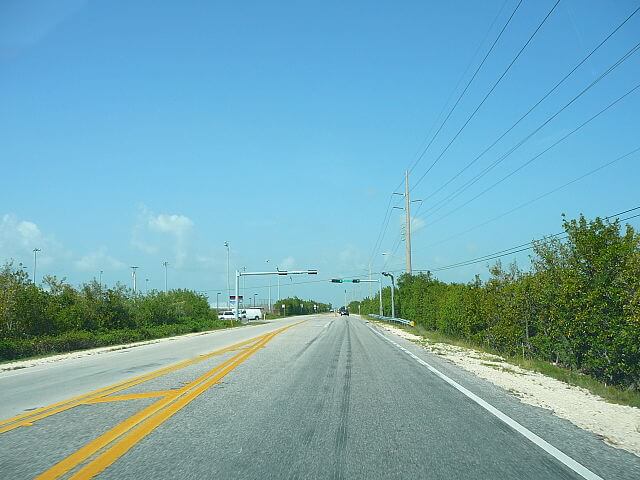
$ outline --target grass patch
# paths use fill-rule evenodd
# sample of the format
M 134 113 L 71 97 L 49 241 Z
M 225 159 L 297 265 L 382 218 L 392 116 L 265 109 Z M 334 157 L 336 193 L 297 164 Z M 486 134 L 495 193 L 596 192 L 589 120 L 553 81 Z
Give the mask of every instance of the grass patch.
M 474 350 L 493 356 L 498 357 L 509 363 L 530 371 L 537 372 L 565 383 L 583 388 L 594 394 L 599 396 L 608 402 L 640 408 L 640 392 L 628 389 L 625 390 L 614 386 L 607 385 L 587 375 L 541 360 L 505 356 L 499 352 L 464 339 L 450 337 L 440 332 L 427 330 L 421 326 L 411 327 L 400 325 L 393 325 L 406 331 L 423 337 L 427 344 L 444 343 Z M 493 366 L 489 362 L 487 366 Z M 517 373 L 510 370 L 509 373 Z

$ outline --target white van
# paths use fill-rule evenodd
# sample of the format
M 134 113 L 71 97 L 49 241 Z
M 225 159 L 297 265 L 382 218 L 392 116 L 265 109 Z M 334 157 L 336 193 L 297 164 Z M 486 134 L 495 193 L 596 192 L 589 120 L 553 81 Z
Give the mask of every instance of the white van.
M 262 318 L 262 310 L 259 308 L 248 308 L 244 310 L 243 311 L 244 315 L 246 319 L 251 320 L 261 320 Z

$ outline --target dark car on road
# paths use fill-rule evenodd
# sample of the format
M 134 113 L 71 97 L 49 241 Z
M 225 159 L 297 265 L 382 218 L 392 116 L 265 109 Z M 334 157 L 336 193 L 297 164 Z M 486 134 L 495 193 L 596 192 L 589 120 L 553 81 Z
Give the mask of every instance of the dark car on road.
M 338 313 L 342 316 L 344 315 L 349 316 L 349 312 L 347 308 L 345 307 L 340 307 L 340 310 L 339 308 Z

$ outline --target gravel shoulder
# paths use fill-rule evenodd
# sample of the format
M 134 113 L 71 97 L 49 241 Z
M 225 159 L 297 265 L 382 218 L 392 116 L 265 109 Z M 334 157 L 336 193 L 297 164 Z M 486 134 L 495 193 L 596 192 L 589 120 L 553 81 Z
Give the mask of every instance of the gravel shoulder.
M 549 410 L 555 415 L 565 419 L 583 429 L 594 433 L 608 444 L 640 456 L 640 409 L 634 407 L 609 403 L 585 389 L 565 383 L 537 372 L 533 372 L 507 362 L 501 357 L 470 349 L 444 343 L 434 343 L 392 325 L 376 322 L 379 327 L 419 345 L 428 351 L 504 389 L 524 403 Z

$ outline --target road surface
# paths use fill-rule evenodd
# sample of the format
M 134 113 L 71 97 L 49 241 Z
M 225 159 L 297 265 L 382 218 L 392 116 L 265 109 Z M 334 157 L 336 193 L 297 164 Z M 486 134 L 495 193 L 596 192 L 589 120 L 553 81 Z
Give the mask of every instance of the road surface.
M 595 436 L 553 416 L 550 412 L 523 404 L 504 391 L 357 317 L 321 315 L 292 318 L 288 320 L 96 355 L 0 374 L 0 403 L 4 420 L 0 422 L 0 478 L 201 479 L 209 478 L 446 479 L 640 479 L 640 458 L 608 446 Z

